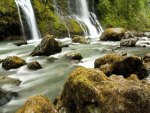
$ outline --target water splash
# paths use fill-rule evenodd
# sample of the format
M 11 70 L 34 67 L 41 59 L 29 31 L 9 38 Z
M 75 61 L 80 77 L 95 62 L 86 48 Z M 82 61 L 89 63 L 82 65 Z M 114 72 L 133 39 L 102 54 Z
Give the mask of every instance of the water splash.
M 38 30 L 35 17 L 31 2 L 30 0 L 15 0 L 16 6 L 17 4 L 18 13 L 20 20 L 23 32 L 24 33 L 25 33 L 24 30 L 25 32 L 23 22 L 22 23 L 22 18 L 20 12 L 21 12 L 20 9 L 21 8 L 24 15 L 25 15 L 27 22 L 28 25 L 31 32 L 32 38 L 34 40 L 40 39 L 40 32 L 39 34 Z

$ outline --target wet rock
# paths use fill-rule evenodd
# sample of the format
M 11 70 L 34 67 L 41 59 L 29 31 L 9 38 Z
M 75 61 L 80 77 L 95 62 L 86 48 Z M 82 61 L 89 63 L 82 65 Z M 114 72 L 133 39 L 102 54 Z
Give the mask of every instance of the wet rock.
M 35 48 L 31 54 L 33 56 L 47 56 L 61 52 L 62 49 L 59 44 L 54 38 L 56 38 L 52 35 L 47 35 L 47 36 L 43 38 L 40 44 Z
M 29 69 L 34 70 L 42 69 L 42 66 L 38 63 L 40 62 L 34 61 L 32 62 L 27 64 L 27 66 Z
M 79 61 L 84 58 L 82 56 L 79 52 L 70 52 L 64 55 L 66 56 L 66 57 L 70 59 L 76 60 L 80 60 Z
M 12 100 L 13 98 L 18 97 L 18 93 L 15 92 L 5 91 L 1 89 L 0 90 L 0 106 L 2 106 L 6 104 Z
M 83 36 L 75 35 L 72 40 L 74 42 L 84 44 L 89 44 L 90 43 L 89 39 L 88 39 Z
M 112 69 L 112 74 L 121 75 L 122 75 L 126 78 L 130 76 L 131 74 L 135 74 L 140 78 L 138 79 L 142 79 L 148 76 L 149 76 L 148 71 L 144 65 L 141 59 L 137 57 L 133 56 L 129 57 L 127 57 L 123 59 L 124 60 L 118 62 L 118 61 L 113 64 Z
M 21 41 L 13 44 L 17 45 L 15 46 L 20 46 L 28 44 L 27 41 Z
M 17 79 L 12 78 L 5 76 L 0 76 L 0 87 L 6 84 L 12 84 L 18 86 L 20 85 L 21 81 Z
M 123 60 L 122 55 L 123 54 L 118 53 L 120 54 L 112 53 L 110 54 L 108 54 L 95 60 L 94 64 L 94 68 L 98 68 L 103 71 L 106 75 L 111 75 L 112 74 L 113 68 L 112 67 L 115 62 L 122 61 Z
M 143 59 L 145 63 L 150 62 L 150 53 L 147 53 L 144 57 Z
M 7 70 L 11 69 L 15 69 L 20 67 L 26 64 L 25 60 L 21 59 L 20 57 L 14 56 L 10 56 L 8 57 L 2 61 L 2 67 Z
M 47 60 L 51 62 L 52 63 L 56 61 L 57 59 L 58 61 L 58 58 L 52 57 L 50 55 L 50 58 L 49 56 Z
M 36 95 L 38 96 L 33 96 L 29 97 L 23 106 L 24 107 L 22 107 L 15 113 L 58 113 L 54 106 L 53 105 L 48 98 L 40 95 Z
M 121 46 L 134 47 L 135 47 L 136 44 L 138 40 L 138 38 L 130 38 L 128 39 L 122 39 L 120 43 Z
M 103 32 L 101 38 L 100 36 L 100 40 L 105 41 L 119 41 L 124 38 L 125 31 L 124 28 L 109 28 L 107 29 Z
M 66 109 L 67 113 L 133 113 L 131 112 L 138 113 L 149 113 L 150 109 L 150 84 L 146 83 L 143 83 L 135 77 L 127 79 L 125 79 L 121 76 L 112 75 L 111 77 L 107 77 L 102 71 L 100 71 L 93 69 L 89 69 L 81 67 L 76 69 L 75 69 L 70 75 L 64 86 L 64 88 L 61 96 L 61 100 L 62 104 L 60 104 L 59 108 L 63 108 Z
M 142 79 L 148 76 L 148 72 L 142 61 L 142 60 L 137 57 L 132 56 L 130 57 L 126 56 L 122 56 L 118 54 L 112 53 L 114 54 L 108 54 L 95 60 L 94 65 L 95 68 L 99 68 L 101 70 L 108 76 L 113 75 L 111 74 L 122 75 L 126 78 L 130 76 L 131 74 L 135 74 L 140 78 L 138 79 Z

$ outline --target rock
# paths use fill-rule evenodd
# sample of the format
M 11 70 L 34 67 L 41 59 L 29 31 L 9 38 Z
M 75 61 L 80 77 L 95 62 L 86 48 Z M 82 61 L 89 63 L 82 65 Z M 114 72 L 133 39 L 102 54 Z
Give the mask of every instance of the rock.
M 104 72 L 107 76 L 109 76 L 113 74 L 120 75 L 124 76 L 126 78 L 130 76 L 131 74 L 135 74 L 140 78 L 138 79 L 142 79 L 148 76 L 148 72 L 142 61 L 142 60 L 137 57 L 131 56 L 132 57 L 122 56 L 118 54 L 112 53 L 114 54 L 108 54 L 95 60 L 94 64 L 94 68 L 98 68 Z
M 2 63 L 3 59 L 0 59 L 0 63 Z
M 111 75 L 113 70 L 112 67 L 115 62 L 122 61 L 123 59 L 121 55 L 123 54 L 118 53 L 120 54 L 112 53 L 110 54 L 108 54 L 95 60 L 94 64 L 94 68 L 98 68 L 103 71 L 106 75 Z
M 146 68 L 146 69 L 150 71 L 150 62 L 145 63 L 144 64 Z
M 89 44 L 90 43 L 89 39 L 88 39 L 83 36 L 75 35 L 72 40 L 74 42 L 84 44 Z
M 57 53 L 61 52 L 62 48 L 60 47 L 58 42 L 53 38 L 56 38 L 52 35 L 47 35 L 47 36 L 43 38 L 40 44 L 35 48 L 31 54 L 33 56 L 47 56 Z
M 70 52 L 64 55 L 66 56 L 66 57 L 70 59 L 76 60 L 80 60 L 79 61 L 84 58 L 82 56 L 79 52 Z
M 15 69 L 20 67 L 26 64 L 25 60 L 21 59 L 20 57 L 14 56 L 10 56 L 8 57 L 2 61 L 2 67 L 7 70 L 11 69 Z
M 138 40 L 138 38 L 131 38 L 127 39 L 122 39 L 120 43 L 120 46 L 126 46 L 131 47 L 135 47 L 136 44 Z
M 57 59 L 58 61 L 58 58 L 50 56 L 50 58 L 49 56 L 47 60 L 52 63 L 56 61 Z
M 6 84 L 12 84 L 18 86 L 20 85 L 21 81 L 17 79 L 12 78 L 5 76 L 0 76 L 0 87 L 1 87 Z
M 150 62 L 150 53 L 147 53 L 144 57 L 143 59 L 145 63 Z
M 37 70 L 42 68 L 42 66 L 38 63 L 40 62 L 34 61 L 32 62 L 27 64 L 27 67 L 32 70 Z
M 100 40 L 105 41 L 119 41 L 124 38 L 125 31 L 124 28 L 109 28 L 107 29 L 103 32 L 101 38 L 100 36 Z
M 6 104 L 11 101 L 14 97 L 18 97 L 18 93 L 15 92 L 5 91 L 1 89 L 0 90 L 0 106 L 2 106 Z
M 93 69 L 89 69 L 81 67 L 76 69 L 70 74 L 70 75 L 64 86 L 64 88 L 61 96 L 61 100 L 62 104 L 58 107 L 62 108 L 60 107 L 65 108 L 67 113 L 133 113 L 131 112 L 138 113 L 149 113 L 150 109 L 150 84 L 146 82 L 142 83 L 138 78 L 134 77 L 134 79 L 125 79 L 121 76 L 111 75 L 113 76 L 108 77 L 101 71 L 100 71 Z
M 124 36 L 125 39 L 136 38 L 134 34 L 132 32 L 128 31 L 127 32 L 126 31 L 124 35 L 125 37 Z
M 15 113 L 58 113 L 54 106 L 53 105 L 48 98 L 40 95 L 36 95 L 38 96 L 33 96 L 29 97 L 23 106 L 24 107 L 22 107 Z
M 20 46 L 28 44 L 27 41 L 21 41 L 13 44 L 17 45 L 15 46 Z
M 127 57 L 123 59 L 124 60 L 118 62 L 118 61 L 113 64 L 112 69 L 112 74 L 121 75 L 122 75 L 126 78 L 130 76 L 131 74 L 135 74 L 140 78 L 138 79 L 142 79 L 148 76 L 149 76 L 148 71 L 144 65 L 141 59 L 137 57 L 133 56 L 129 56 L 131 57 Z

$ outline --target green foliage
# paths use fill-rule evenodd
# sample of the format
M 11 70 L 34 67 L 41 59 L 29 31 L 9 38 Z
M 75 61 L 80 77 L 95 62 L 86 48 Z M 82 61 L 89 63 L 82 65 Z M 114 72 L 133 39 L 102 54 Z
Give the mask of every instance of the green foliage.
M 99 0 L 97 6 L 97 12 L 100 20 L 105 27 L 124 27 L 128 29 L 142 30 L 149 26 L 150 20 L 150 8 L 149 10 L 147 0 Z

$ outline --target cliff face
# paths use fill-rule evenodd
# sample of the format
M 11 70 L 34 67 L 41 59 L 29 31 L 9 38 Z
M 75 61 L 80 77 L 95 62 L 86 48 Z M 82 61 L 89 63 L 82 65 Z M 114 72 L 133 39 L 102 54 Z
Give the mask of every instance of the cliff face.
M 68 14 L 66 4 L 67 6 L 66 0 L 60 1 L 61 0 L 57 0 L 58 5 L 60 9 L 61 10 L 62 10 L 64 16 L 62 17 L 57 14 L 56 6 L 54 5 L 52 0 L 45 0 L 47 1 L 39 0 L 32 0 L 32 3 L 36 18 L 39 30 L 41 31 L 42 36 L 46 35 L 47 34 L 51 34 L 56 35 L 61 38 L 62 37 L 68 36 L 68 31 L 64 23 L 64 21 L 69 25 L 68 28 L 71 34 L 82 34 L 83 32 L 80 27 L 78 23 L 73 19 L 72 19 L 67 16 Z M 16 5 L 14 1 L 15 0 L 2 0 L 0 3 L 0 40 L 2 40 L 10 36 L 21 36 L 22 34 L 21 27 L 19 19 Z M 25 24 L 25 19 L 23 16 L 23 20 Z M 27 30 L 26 32 L 28 32 Z

